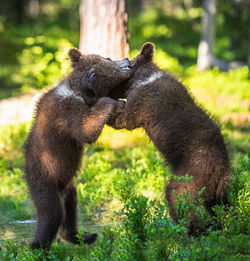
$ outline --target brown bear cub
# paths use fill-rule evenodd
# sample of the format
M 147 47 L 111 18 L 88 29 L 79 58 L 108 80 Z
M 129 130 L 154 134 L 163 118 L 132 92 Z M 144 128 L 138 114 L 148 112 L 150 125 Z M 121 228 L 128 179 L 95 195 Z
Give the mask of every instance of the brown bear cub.
M 124 111 L 111 118 L 109 124 L 117 129 L 125 128 L 131 130 L 139 127 L 143 127 L 151 140 L 167 161 L 176 176 L 184 176 L 188 174 L 193 177 L 190 183 L 176 181 L 172 179 L 166 188 L 166 197 L 170 205 L 172 220 L 177 224 L 177 215 L 175 207 L 177 201 L 174 191 L 178 195 L 185 192 L 187 187 L 191 196 L 195 201 L 198 192 L 205 187 L 202 197 L 206 208 L 210 214 L 214 215 L 212 207 L 217 204 L 228 204 L 226 189 L 229 176 L 229 159 L 227 150 L 221 133 L 219 128 L 213 121 L 194 101 L 185 87 L 173 76 L 160 69 L 153 63 L 152 59 L 154 52 L 154 47 L 151 43 L 147 43 L 143 47 L 139 55 L 134 58 L 131 62 L 131 67 L 134 72 L 132 77 L 130 78 L 118 88 L 111 92 L 110 97 L 115 98 L 121 96 L 127 91 L 126 95 L 127 101 Z M 190 212 L 190 219 L 189 234 L 195 234 L 198 228 L 197 219 L 194 212 Z
M 114 110 L 117 110 L 125 104 L 106 97 L 111 90 L 120 83 L 130 77 L 132 71 L 128 68 L 129 62 L 127 58 L 121 61 L 113 62 L 109 59 L 103 58 L 97 55 L 83 55 L 76 49 L 70 49 L 69 56 L 73 70 L 62 82 L 42 96 L 38 103 L 34 123 L 26 141 L 25 147 L 26 169 L 26 178 L 32 199 L 36 208 L 37 216 L 37 225 L 34 238 L 32 245 L 33 248 L 48 248 L 56 236 L 57 232 L 59 232 L 60 237 L 72 243 L 79 244 L 77 224 L 77 200 L 76 189 L 73 183 L 73 178 L 80 166 L 84 145 L 92 143 L 96 141 L 102 130 L 104 125 Z M 89 244 L 95 241 L 97 236 L 96 234 L 84 234 L 83 241 Z

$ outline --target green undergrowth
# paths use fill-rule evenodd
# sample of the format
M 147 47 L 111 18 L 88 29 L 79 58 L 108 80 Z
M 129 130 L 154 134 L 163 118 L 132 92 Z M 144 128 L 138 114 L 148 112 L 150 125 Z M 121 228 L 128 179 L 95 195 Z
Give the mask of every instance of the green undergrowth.
M 161 68 L 177 75 L 184 83 L 202 107 L 206 108 L 221 127 L 231 157 L 231 177 L 229 189 L 231 208 L 215 207 L 216 220 L 212 219 L 200 205 L 195 205 L 190 199 L 188 191 L 178 197 L 177 211 L 180 223 L 174 226 L 169 216 L 169 208 L 164 196 L 165 185 L 172 177 L 172 172 L 141 129 L 130 132 L 124 130 L 116 131 L 106 126 L 96 144 L 86 147 L 81 168 L 75 179 L 78 194 L 79 224 L 80 232 L 98 232 L 98 240 L 91 246 L 84 245 L 76 246 L 56 239 L 50 251 L 31 250 L 29 244 L 36 224 L 19 222 L 35 219 L 35 213 L 24 178 L 24 159 L 22 146 L 30 128 L 30 123 L 19 124 L 0 127 L 0 260 L 158 260 L 249 260 L 250 256 L 250 219 L 250 127 L 249 123 L 250 99 L 250 72 L 248 67 L 243 67 L 233 71 L 221 72 L 216 68 L 200 73 L 195 66 L 200 38 L 201 28 L 200 21 L 202 10 L 198 2 L 191 8 L 174 7 L 174 12 L 164 11 L 159 0 L 154 5 L 139 14 L 130 12 L 128 28 L 130 35 L 130 57 L 136 55 L 144 42 L 151 41 L 156 45 L 155 61 Z M 79 31 L 78 2 L 61 1 L 50 8 L 51 15 L 43 15 L 36 21 L 27 21 L 19 25 L 8 24 L 0 15 L 0 99 L 21 94 L 32 88 L 36 89 L 49 88 L 58 82 L 70 70 L 66 54 L 71 46 L 78 47 Z M 247 52 L 247 39 L 240 36 L 247 34 L 247 19 L 243 19 L 247 14 L 247 8 L 240 17 L 232 19 L 223 13 L 230 12 L 233 1 L 223 1 L 223 4 L 217 6 L 215 53 L 218 58 L 225 60 L 246 62 Z M 188 213 L 191 208 L 196 211 L 202 231 L 197 238 L 187 236 Z M 221 229 L 213 231 L 208 225 L 216 221 L 221 224 Z M 182 178 L 188 183 L 191 177 L 186 176 Z
M 232 205 L 229 209 L 217 206 L 214 210 L 217 214 L 216 219 L 221 225 L 221 230 L 212 231 L 208 224 L 215 222 L 205 211 L 203 207 L 194 205 L 190 200 L 188 191 L 178 198 L 178 210 L 180 221 L 179 225 L 174 225 L 169 216 L 169 209 L 164 196 L 165 185 L 173 175 L 167 165 L 141 129 L 130 132 L 125 130 L 116 131 L 106 126 L 96 144 L 86 147 L 81 168 L 75 180 L 78 194 L 79 226 L 83 232 L 99 232 L 98 241 L 91 246 L 76 246 L 56 240 L 49 252 L 45 253 L 39 250 L 30 250 L 29 245 L 35 225 L 34 223 L 25 224 L 18 221 L 35 219 L 35 212 L 24 179 L 24 159 L 22 146 L 30 128 L 30 123 L 1 127 L 0 134 L 0 260 L 7 260 L 195 260 L 247 260 L 249 256 L 249 207 L 250 153 L 250 146 L 249 103 L 250 98 L 249 87 L 249 70 L 246 66 L 234 71 L 222 72 L 215 69 L 201 73 L 197 72 L 195 66 L 186 69 L 180 65 L 178 59 L 172 57 L 159 48 L 155 56 L 155 61 L 162 68 L 176 73 L 184 83 L 200 105 L 208 110 L 219 125 L 225 138 L 230 154 L 232 168 L 229 192 Z M 30 72 L 33 76 L 23 75 L 29 83 L 36 82 L 41 85 L 51 85 L 60 70 L 65 73 L 68 69 L 63 58 L 64 48 L 50 56 L 49 51 L 37 45 L 38 38 L 29 38 L 25 40 L 27 45 L 26 54 L 22 57 L 26 74 Z M 198 238 L 187 237 L 188 210 L 194 209 L 198 215 L 202 232 Z M 41 58 L 44 62 L 48 57 L 48 71 L 44 79 L 39 76 L 45 66 L 39 63 Z M 29 59 L 35 63 L 34 70 L 24 60 Z M 70 46 L 69 42 L 63 40 L 63 46 Z M 23 84 L 24 89 L 30 86 Z M 136 49 L 130 55 L 136 54 Z M 57 67 L 54 75 L 52 71 Z
M 178 209 L 180 224 L 174 225 L 170 219 L 168 205 L 164 198 L 164 191 L 165 185 L 172 176 L 170 169 L 166 166 L 163 159 L 145 135 L 143 130 L 127 131 L 116 131 L 108 127 L 105 128 L 97 143 L 86 148 L 81 169 L 75 179 L 78 193 L 79 222 L 80 232 L 99 232 L 98 240 L 91 246 L 82 245 L 78 246 L 55 240 L 50 251 L 31 250 L 29 245 L 35 225 L 34 223 L 28 224 L 18 223 L 18 221 L 35 219 L 34 209 L 23 177 L 24 158 L 22 152 L 22 146 L 31 124 L 24 124 L 13 126 L 6 126 L 0 130 L 0 170 L 1 174 L 0 199 L 0 260 L 7 260 L 246 260 L 249 256 L 249 223 L 250 195 L 249 191 L 250 169 L 249 134 L 245 126 L 229 123 L 223 125 L 223 132 L 226 136 L 231 157 L 232 168 L 229 192 L 232 205 L 228 210 L 224 207 L 215 207 L 216 218 L 223 228 L 214 231 L 207 225 L 214 221 L 205 211 L 203 207 L 195 205 L 190 199 L 188 191 L 178 198 Z M 188 214 L 190 209 L 194 209 L 199 217 L 200 227 L 204 229 L 198 238 L 187 237 Z M 183 180 L 187 181 L 192 178 L 187 176 Z

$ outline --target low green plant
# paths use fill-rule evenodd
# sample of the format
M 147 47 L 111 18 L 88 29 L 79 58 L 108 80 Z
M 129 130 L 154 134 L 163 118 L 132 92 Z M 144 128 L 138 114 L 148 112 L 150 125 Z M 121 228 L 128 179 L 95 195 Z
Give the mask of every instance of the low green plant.
M 169 215 L 169 208 L 165 199 L 164 190 L 165 182 L 172 178 L 171 171 L 166 165 L 163 159 L 144 135 L 138 131 L 132 132 L 116 131 L 106 127 L 97 143 L 86 148 L 81 170 L 77 174 L 75 181 L 78 191 L 79 225 L 82 233 L 91 232 L 98 232 L 98 239 L 93 245 L 89 246 L 82 244 L 78 246 L 56 240 L 47 254 L 40 250 L 31 250 L 29 245 L 34 229 L 34 223 L 28 224 L 22 224 L 15 222 L 35 218 L 35 214 L 24 178 L 24 157 L 22 153 L 22 145 L 30 128 L 30 124 L 26 124 L 4 127 L 0 130 L 0 169 L 1 173 L 0 202 L 0 260 L 7 260 L 158 260 L 247 260 L 249 253 L 249 200 L 249 166 L 250 152 L 245 153 L 248 141 L 242 142 L 248 135 L 244 128 L 234 124 L 224 126 L 223 131 L 227 133 L 233 149 L 231 152 L 232 172 L 229 191 L 231 206 L 227 207 L 221 206 L 214 207 L 216 221 L 221 224 L 221 229 L 216 231 L 206 227 L 213 220 L 202 207 L 191 199 L 189 190 L 177 197 L 177 210 L 179 217 L 179 223 L 174 225 Z M 203 229 L 204 234 L 200 234 L 197 238 L 187 236 L 188 216 L 191 209 L 199 216 L 199 224 Z M 174 177 L 180 182 L 189 182 L 191 178 L 187 175 L 183 177 Z

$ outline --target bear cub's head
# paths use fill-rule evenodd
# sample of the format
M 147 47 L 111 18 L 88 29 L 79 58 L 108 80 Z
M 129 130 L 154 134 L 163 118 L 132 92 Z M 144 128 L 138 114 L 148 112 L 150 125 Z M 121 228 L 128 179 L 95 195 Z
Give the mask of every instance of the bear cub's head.
M 154 70 L 158 70 L 156 66 L 153 62 L 153 58 L 155 49 L 153 44 L 149 42 L 143 45 L 139 54 L 133 58 L 130 62 L 130 68 L 132 69 L 133 75 L 127 80 L 122 83 L 116 88 L 115 88 L 110 92 L 109 96 L 114 99 L 122 98 L 126 98 L 127 95 L 130 88 L 133 84 L 134 82 L 138 81 L 142 81 L 146 78 L 150 76 Z
M 69 51 L 68 55 L 73 69 L 67 79 L 70 86 L 75 92 L 79 93 L 88 105 L 92 105 L 101 97 L 108 96 L 109 93 L 122 82 L 128 79 L 132 75 L 132 71 L 130 68 L 130 62 L 128 58 L 121 60 L 117 61 L 113 61 L 108 58 L 104 58 L 99 55 L 83 55 L 78 49 L 73 48 Z M 88 81 L 85 79 L 88 78 Z

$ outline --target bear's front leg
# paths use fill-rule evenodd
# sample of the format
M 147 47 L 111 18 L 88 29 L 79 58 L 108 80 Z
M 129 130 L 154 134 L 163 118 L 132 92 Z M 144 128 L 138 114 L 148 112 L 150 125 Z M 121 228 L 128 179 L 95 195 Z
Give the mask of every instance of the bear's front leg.
M 107 122 L 108 125 L 116 129 L 122 129 L 124 128 L 128 130 L 132 130 L 142 126 L 139 126 L 137 119 L 135 116 L 135 112 L 132 110 L 128 110 L 128 105 L 125 106 L 127 107 L 116 111 L 112 114 Z
M 123 113 L 125 112 L 125 105 L 126 105 L 125 101 L 121 100 L 122 101 L 117 101 L 115 105 L 116 105 L 111 114 L 110 115 L 110 116 L 107 122 L 105 123 L 108 125 L 114 128 L 115 128 L 114 126 L 117 118 Z
M 114 100 L 108 97 L 103 97 L 98 100 L 96 104 L 88 110 L 87 116 L 84 120 L 83 125 L 83 129 L 82 129 L 84 137 L 85 137 L 85 141 L 90 144 L 96 141 L 101 133 L 104 126 L 115 108 L 120 106 L 119 104 L 120 102 Z

